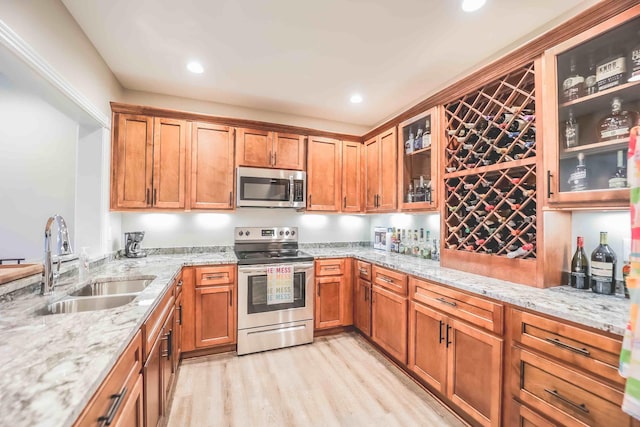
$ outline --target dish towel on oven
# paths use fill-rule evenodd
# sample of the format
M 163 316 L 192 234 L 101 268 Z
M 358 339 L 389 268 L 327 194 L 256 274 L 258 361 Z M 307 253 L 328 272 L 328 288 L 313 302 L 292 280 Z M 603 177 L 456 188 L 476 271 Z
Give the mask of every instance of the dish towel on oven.
M 640 306 L 640 146 L 638 146 L 638 135 L 640 131 L 640 125 L 632 128 L 629 142 L 628 161 L 627 167 L 630 190 L 631 235 L 632 239 L 630 255 L 631 271 L 627 280 L 631 301 L 630 314 L 623 341 L 619 369 L 621 375 L 627 378 L 622 408 L 627 413 L 640 420 L 640 318 L 638 314 Z

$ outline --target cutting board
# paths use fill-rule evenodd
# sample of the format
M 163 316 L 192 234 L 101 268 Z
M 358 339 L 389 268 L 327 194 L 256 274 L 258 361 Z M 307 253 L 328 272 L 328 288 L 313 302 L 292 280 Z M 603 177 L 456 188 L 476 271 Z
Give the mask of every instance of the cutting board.
M 32 275 L 37 274 L 42 272 L 43 268 L 42 264 L 12 264 L 10 265 L 0 265 L 0 285 L 8 282 Z

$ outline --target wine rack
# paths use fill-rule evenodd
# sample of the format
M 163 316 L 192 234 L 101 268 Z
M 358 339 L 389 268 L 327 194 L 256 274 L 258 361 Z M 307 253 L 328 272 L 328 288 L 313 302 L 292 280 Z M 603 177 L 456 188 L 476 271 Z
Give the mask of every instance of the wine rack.
M 495 277 L 534 285 L 536 279 L 538 212 L 537 189 L 536 87 L 534 64 L 530 63 L 445 106 L 445 151 L 443 157 L 444 168 L 443 249 L 442 255 L 443 265 L 479 272 Z M 513 277 L 516 270 L 532 278 Z

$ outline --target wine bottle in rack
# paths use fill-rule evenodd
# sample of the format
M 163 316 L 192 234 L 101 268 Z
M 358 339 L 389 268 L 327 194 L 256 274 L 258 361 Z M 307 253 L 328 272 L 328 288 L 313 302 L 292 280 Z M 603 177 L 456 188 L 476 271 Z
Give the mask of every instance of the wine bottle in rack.
M 512 258 L 521 257 L 526 255 L 533 249 L 534 245 L 529 243 L 527 243 L 514 250 L 507 253 L 507 258 Z
M 585 164 L 585 158 L 584 153 L 578 153 L 577 157 L 578 163 L 574 171 L 570 174 L 568 182 L 570 186 L 571 191 L 583 191 L 588 188 L 587 183 L 587 168 Z
M 565 130 L 564 134 L 565 138 L 565 148 L 571 148 L 577 146 L 579 143 L 579 126 L 577 122 L 574 117 L 573 110 L 569 108 L 568 117 L 565 123 Z
M 600 243 L 593 252 L 591 256 L 591 288 L 593 292 L 603 294 L 615 294 L 615 288 L 616 255 L 607 243 L 607 232 L 600 232 Z
M 589 267 L 587 256 L 584 250 L 584 238 L 578 235 L 577 240 L 577 247 L 572 259 L 571 266 L 570 285 L 575 288 L 580 289 L 589 289 L 588 271 Z
M 584 85 L 585 79 L 577 71 L 576 61 L 574 56 L 570 57 L 569 76 L 564 80 L 563 85 L 563 97 L 565 102 L 572 101 L 584 96 Z
M 609 180 L 609 188 L 627 188 L 627 173 L 626 168 L 624 165 L 624 150 L 617 150 L 617 165 L 616 170 L 612 176 Z

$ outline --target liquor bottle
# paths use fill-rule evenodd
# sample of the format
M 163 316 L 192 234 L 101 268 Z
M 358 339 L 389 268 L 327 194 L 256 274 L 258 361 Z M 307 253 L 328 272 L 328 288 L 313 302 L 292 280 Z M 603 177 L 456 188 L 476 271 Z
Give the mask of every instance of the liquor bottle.
M 587 169 L 584 160 L 585 158 L 584 153 L 578 153 L 577 157 L 578 163 L 575 170 L 570 174 L 568 182 L 570 186 L 571 191 L 582 191 L 587 189 Z
M 405 142 L 405 153 L 408 154 L 412 153 L 413 152 L 414 140 L 414 135 L 412 131 L 410 131 L 408 139 Z
M 419 237 L 418 244 L 419 252 L 418 256 L 421 258 L 424 258 L 425 243 L 424 228 L 420 228 L 419 231 Z
M 638 42 L 630 51 L 628 61 L 629 69 L 629 77 L 628 81 L 631 82 L 640 80 L 640 31 L 638 31 L 637 38 Z
M 420 126 L 415 137 L 414 142 L 414 151 L 417 151 L 421 149 L 422 147 L 423 130 Z
M 407 195 L 407 201 L 408 203 L 412 203 L 414 200 L 414 193 L 413 186 L 410 182 L 409 185 Z
M 591 256 L 591 287 L 593 292 L 603 294 L 615 294 L 615 288 L 616 255 L 607 243 L 607 232 L 600 232 L 600 243 L 593 252 Z
M 596 72 L 596 76 L 598 91 L 602 91 L 622 84 L 626 79 L 626 58 L 624 54 L 620 52 L 615 52 L 612 47 L 609 50 L 609 56 L 597 64 Z
M 425 128 L 422 138 L 422 143 L 421 147 L 424 148 L 431 146 L 431 119 L 430 115 L 426 117 Z
M 431 252 L 431 259 L 434 261 L 439 261 L 440 259 L 440 253 L 438 240 L 434 238 L 432 241 Z
M 585 87 L 587 95 L 591 95 L 597 92 L 597 85 L 596 68 L 594 56 L 594 52 L 590 52 L 588 56 L 588 69 L 587 76 L 585 79 Z
M 392 227 L 391 244 L 391 252 L 396 252 L 396 254 L 399 250 L 399 243 L 398 236 L 395 226 L 393 229 Z
M 638 113 L 631 111 L 624 111 L 622 108 L 622 100 L 618 97 L 613 97 L 611 114 L 603 118 L 599 123 L 599 136 L 600 141 L 614 140 L 628 137 L 630 133 L 630 129 L 635 125 Z
M 405 250 L 405 242 L 406 242 L 404 230 L 400 229 L 398 229 L 398 253 L 400 254 L 404 254 Z
M 627 188 L 627 172 L 624 166 L 623 157 L 623 150 L 618 150 L 617 155 L 617 167 L 615 172 L 609 180 L 609 188 Z
M 571 110 L 570 108 L 568 118 L 565 123 L 565 144 L 566 148 L 576 147 L 579 143 L 579 126 L 574 117 L 572 108 Z
M 571 266 L 570 285 L 575 288 L 580 289 L 589 289 L 588 271 L 589 267 L 587 256 L 584 250 L 584 238 L 578 235 L 577 240 L 577 247 L 572 259 Z
M 420 176 L 419 184 L 415 191 L 415 195 L 414 200 L 416 202 L 422 202 L 426 201 L 426 190 L 424 176 Z
M 414 229 L 413 237 L 413 241 L 412 254 L 415 258 L 420 256 L 420 251 L 418 235 L 418 230 Z
M 572 56 L 570 59 L 570 75 L 564 80 L 563 85 L 563 97 L 565 102 L 574 100 L 584 96 L 584 89 L 585 81 L 584 77 L 578 74 L 576 64 L 575 57 Z

